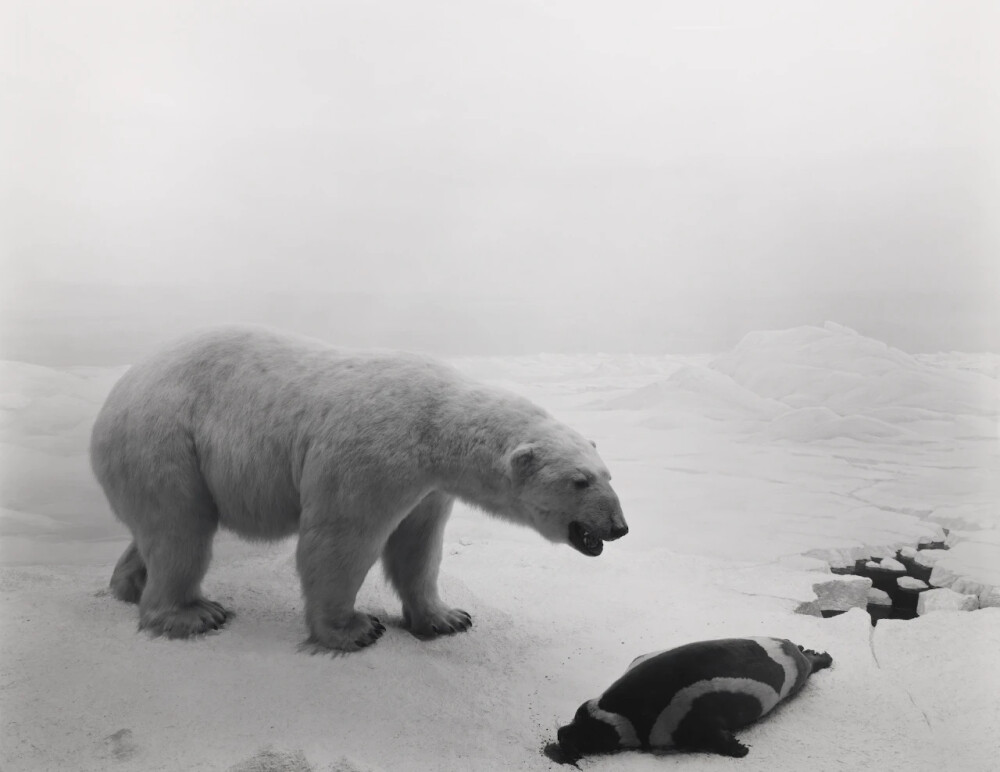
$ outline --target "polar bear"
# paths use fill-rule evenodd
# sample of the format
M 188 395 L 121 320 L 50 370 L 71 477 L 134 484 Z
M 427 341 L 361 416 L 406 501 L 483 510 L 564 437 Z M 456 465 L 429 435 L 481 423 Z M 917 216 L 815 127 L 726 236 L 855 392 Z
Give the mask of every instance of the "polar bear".
M 401 599 L 405 626 L 419 638 L 467 630 L 471 615 L 443 604 L 436 590 L 444 527 L 456 498 L 594 556 L 629 531 L 607 469 L 592 443 L 525 398 L 472 381 L 449 366 L 426 357 L 404 353 L 339 350 L 319 341 L 283 335 L 262 328 L 226 327 L 188 336 L 128 370 L 112 389 L 97 418 L 91 438 L 91 465 L 115 515 L 130 529 L 134 539 L 115 566 L 110 587 L 118 599 L 139 604 L 140 629 L 178 639 L 219 628 L 232 613 L 202 595 L 199 587 L 209 565 L 214 534 L 220 526 L 249 539 L 275 540 L 298 532 L 297 557 L 310 644 L 317 648 L 352 652 L 376 641 L 385 629 L 377 618 L 354 610 L 356 593 L 380 555 L 387 578 Z

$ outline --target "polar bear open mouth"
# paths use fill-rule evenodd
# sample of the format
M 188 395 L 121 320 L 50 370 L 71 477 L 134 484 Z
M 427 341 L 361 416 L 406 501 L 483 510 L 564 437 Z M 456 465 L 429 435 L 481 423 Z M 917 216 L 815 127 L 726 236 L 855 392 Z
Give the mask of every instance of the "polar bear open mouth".
M 569 527 L 569 541 L 577 550 L 586 555 L 593 556 L 597 556 L 602 553 L 604 544 L 603 539 L 585 528 L 579 521 L 573 521 Z

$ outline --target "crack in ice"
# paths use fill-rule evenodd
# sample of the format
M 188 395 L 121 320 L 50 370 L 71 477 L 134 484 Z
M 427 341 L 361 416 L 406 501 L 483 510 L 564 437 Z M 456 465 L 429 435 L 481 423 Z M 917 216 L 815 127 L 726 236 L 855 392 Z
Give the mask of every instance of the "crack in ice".
M 919 711 L 928 728 L 932 728 L 932 724 L 927 713 L 924 710 L 916 701 L 913 696 L 907 688 L 901 684 L 896 684 L 906 695 L 915 708 Z M 878 627 L 872 626 L 869 632 L 869 648 L 877 669 L 882 670 L 880 663 L 875 650 L 875 634 Z

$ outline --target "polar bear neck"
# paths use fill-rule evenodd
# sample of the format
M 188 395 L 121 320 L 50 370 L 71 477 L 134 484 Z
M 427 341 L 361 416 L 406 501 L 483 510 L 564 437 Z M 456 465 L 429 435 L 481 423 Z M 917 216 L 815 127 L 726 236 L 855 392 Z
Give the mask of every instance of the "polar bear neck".
M 554 420 L 547 412 L 523 397 L 502 390 L 476 386 L 438 402 L 433 423 L 436 435 L 431 444 L 431 464 L 437 474 L 440 487 L 455 496 L 492 514 L 530 525 L 529 514 L 520 511 L 519 501 L 510 478 L 508 460 L 510 452 L 522 443 L 537 440 L 548 431 Z

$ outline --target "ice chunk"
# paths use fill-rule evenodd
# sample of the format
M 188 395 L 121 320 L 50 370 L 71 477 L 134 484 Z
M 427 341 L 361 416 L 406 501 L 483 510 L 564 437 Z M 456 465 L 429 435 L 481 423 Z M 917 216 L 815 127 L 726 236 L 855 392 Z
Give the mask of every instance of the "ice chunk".
M 976 610 L 979 606 L 978 596 L 959 593 L 947 588 L 929 589 L 919 595 L 917 606 L 917 614 L 921 616 L 934 611 L 952 610 L 967 611 Z
M 901 573 L 906 571 L 906 567 L 899 561 L 893 558 L 885 558 L 875 567 L 882 570 Z
M 910 590 L 924 590 L 929 586 L 925 581 L 908 576 L 902 576 L 897 579 L 897 584 L 901 589 Z
M 835 579 L 814 584 L 813 588 L 817 596 L 816 604 L 821 611 L 844 611 L 850 608 L 866 608 L 868 600 L 868 593 L 871 588 L 871 580 L 865 577 L 843 576 Z
M 948 550 L 938 549 L 918 550 L 914 558 L 914 562 L 918 565 L 926 568 L 930 568 L 934 566 L 940 557 L 948 554 Z
M 892 602 L 890 595 L 886 592 L 877 588 L 872 587 L 868 592 L 868 603 L 881 606 L 891 606 Z

